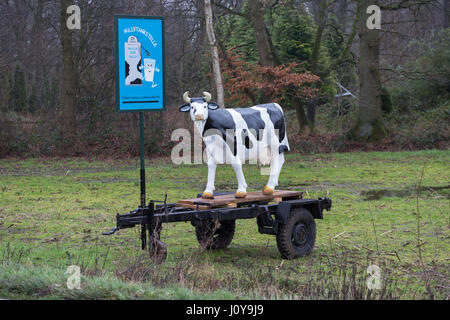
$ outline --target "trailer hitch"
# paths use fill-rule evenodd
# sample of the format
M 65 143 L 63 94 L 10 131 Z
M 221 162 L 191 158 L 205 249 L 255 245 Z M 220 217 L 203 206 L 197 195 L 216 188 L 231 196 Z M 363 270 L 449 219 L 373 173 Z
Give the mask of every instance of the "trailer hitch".
M 115 232 L 119 230 L 119 228 L 117 227 L 113 227 L 110 231 L 102 232 L 102 235 L 111 235 L 115 233 Z
M 168 215 L 166 199 L 163 201 L 156 201 L 154 200 L 150 201 L 149 205 L 144 207 L 139 207 L 129 213 L 116 215 L 116 219 L 117 225 L 109 231 L 102 232 L 103 235 L 111 235 L 121 229 L 130 228 L 140 225 L 141 227 L 141 246 L 142 250 L 148 248 L 150 258 L 156 263 L 160 263 L 166 260 L 167 256 L 167 246 L 159 238 L 161 228 L 161 224 L 159 218 L 155 218 L 155 202 L 159 202 L 164 203 L 162 207 Z

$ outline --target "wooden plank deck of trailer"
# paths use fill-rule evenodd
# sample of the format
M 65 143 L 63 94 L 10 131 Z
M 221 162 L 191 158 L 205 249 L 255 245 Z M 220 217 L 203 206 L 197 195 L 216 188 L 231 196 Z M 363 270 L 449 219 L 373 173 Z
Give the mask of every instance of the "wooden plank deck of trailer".
M 234 193 L 232 194 L 219 195 L 214 197 L 214 199 L 210 199 L 196 198 L 179 200 L 176 205 L 182 207 L 199 210 L 206 210 L 214 208 L 232 207 L 236 207 L 239 205 L 270 202 L 280 202 L 284 200 L 302 199 L 302 193 L 297 191 L 281 190 L 277 190 L 271 195 L 264 195 L 262 191 L 248 192 L 246 198 L 236 198 Z

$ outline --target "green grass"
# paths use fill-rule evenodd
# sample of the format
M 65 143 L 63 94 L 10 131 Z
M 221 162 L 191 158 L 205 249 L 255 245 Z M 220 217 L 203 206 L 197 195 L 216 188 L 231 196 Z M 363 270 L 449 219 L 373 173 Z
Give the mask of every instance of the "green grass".
M 109 238 L 100 234 L 114 226 L 116 213 L 126 213 L 139 204 L 138 160 L 34 159 L 0 159 L 0 261 L 62 270 L 72 264 L 81 265 L 83 274 L 97 276 L 107 271 L 124 281 L 148 282 L 155 287 L 177 286 L 199 292 L 213 292 L 224 289 L 238 296 L 258 296 L 272 298 L 448 298 L 450 293 L 448 277 L 450 212 L 449 193 L 449 169 L 450 151 L 431 151 L 415 152 L 371 152 L 313 155 L 289 154 L 281 175 L 279 188 L 303 191 L 305 197 L 315 198 L 326 195 L 333 199 L 333 209 L 317 222 L 317 236 L 315 248 L 310 256 L 293 261 L 282 260 L 273 237 L 259 234 L 255 220 L 237 220 L 235 239 L 227 249 L 214 252 L 201 252 L 190 223 L 164 224 L 161 239 L 168 245 L 168 261 L 160 266 L 153 265 L 140 250 L 139 228 L 122 230 Z M 166 193 L 170 202 L 195 195 L 203 190 L 207 175 L 206 165 L 172 165 L 168 159 L 157 159 L 147 163 L 147 198 L 163 200 Z M 236 179 L 231 166 L 218 166 L 216 178 L 216 190 L 235 191 Z M 366 268 L 372 263 L 380 265 L 383 279 L 383 290 L 366 291 L 363 287 L 367 277 Z M 246 165 L 244 171 L 250 190 L 261 190 L 268 177 L 260 175 L 259 167 Z M 351 274 L 354 287 L 348 296 L 345 290 Z
M 238 298 L 242 299 L 247 297 L 238 297 L 229 292 L 221 290 L 206 294 L 198 293 L 188 289 L 175 286 L 160 288 L 156 288 L 146 283 L 125 281 L 117 279 L 116 275 L 107 274 L 100 276 L 80 276 L 80 289 L 74 288 L 70 289 L 67 285 L 67 275 L 64 270 L 58 268 L 40 267 L 28 265 L 6 264 L 0 264 L 0 296 L 18 299 L 75 299 L 79 300 L 84 299 L 90 300 L 97 299 L 124 299 L 128 300 L 141 299 L 150 300 L 148 299 L 165 300 L 175 299 L 178 300 L 200 299 L 229 300 Z

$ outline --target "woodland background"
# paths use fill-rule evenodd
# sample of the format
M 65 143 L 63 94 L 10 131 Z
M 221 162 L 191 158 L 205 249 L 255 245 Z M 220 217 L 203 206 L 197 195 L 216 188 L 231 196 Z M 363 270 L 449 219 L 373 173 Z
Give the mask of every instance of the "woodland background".
M 271 0 L 265 1 L 211 0 L 213 30 L 216 42 L 208 41 L 204 6 L 211 1 L 198 0 L 71 0 L 3 0 L 0 5 L 0 157 L 96 156 L 101 157 L 135 157 L 138 153 L 138 114 L 119 114 L 115 112 L 113 14 L 127 14 L 165 16 L 166 26 L 166 72 L 167 112 L 146 112 L 146 153 L 152 157 L 169 155 L 174 142 L 169 139 L 173 129 L 181 127 L 192 129 L 192 125 L 185 115 L 178 112 L 183 92 L 189 90 L 193 96 L 209 91 L 217 95 L 213 72 L 214 46 L 219 54 L 225 107 L 244 107 L 268 101 L 277 101 L 283 106 L 288 122 L 288 131 L 291 148 L 300 153 L 332 152 L 354 150 L 385 150 L 448 149 L 450 108 L 450 55 L 449 0 L 381 0 L 377 1 L 357 0 Z M 381 30 L 370 30 L 364 27 L 367 18 L 366 7 L 375 3 L 382 9 Z M 71 31 L 64 27 L 68 16 L 65 10 L 71 3 L 81 7 L 81 29 Z M 354 96 L 337 97 L 343 93 L 338 84 L 349 90 Z

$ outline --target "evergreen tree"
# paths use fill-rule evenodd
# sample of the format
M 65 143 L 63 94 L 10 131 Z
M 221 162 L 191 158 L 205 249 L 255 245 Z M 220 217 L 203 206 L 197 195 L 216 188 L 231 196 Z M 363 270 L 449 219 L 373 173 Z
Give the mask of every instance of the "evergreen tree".
M 314 25 L 312 18 L 294 6 L 288 0 L 288 4 L 283 6 L 279 6 L 274 9 L 272 15 L 272 24 L 271 31 L 273 42 L 279 56 L 283 63 L 292 62 L 304 63 L 304 67 L 309 70 L 311 70 L 310 60 L 312 55 L 314 40 Z
M 232 15 L 219 18 L 219 19 L 215 26 L 218 34 L 218 38 L 222 40 L 222 44 L 228 49 L 237 48 L 238 53 L 242 54 L 248 62 L 257 63 L 258 61 L 258 54 L 255 45 L 255 40 L 249 18 L 236 15 Z M 242 13 L 249 16 L 248 2 L 244 2 L 242 9 Z

